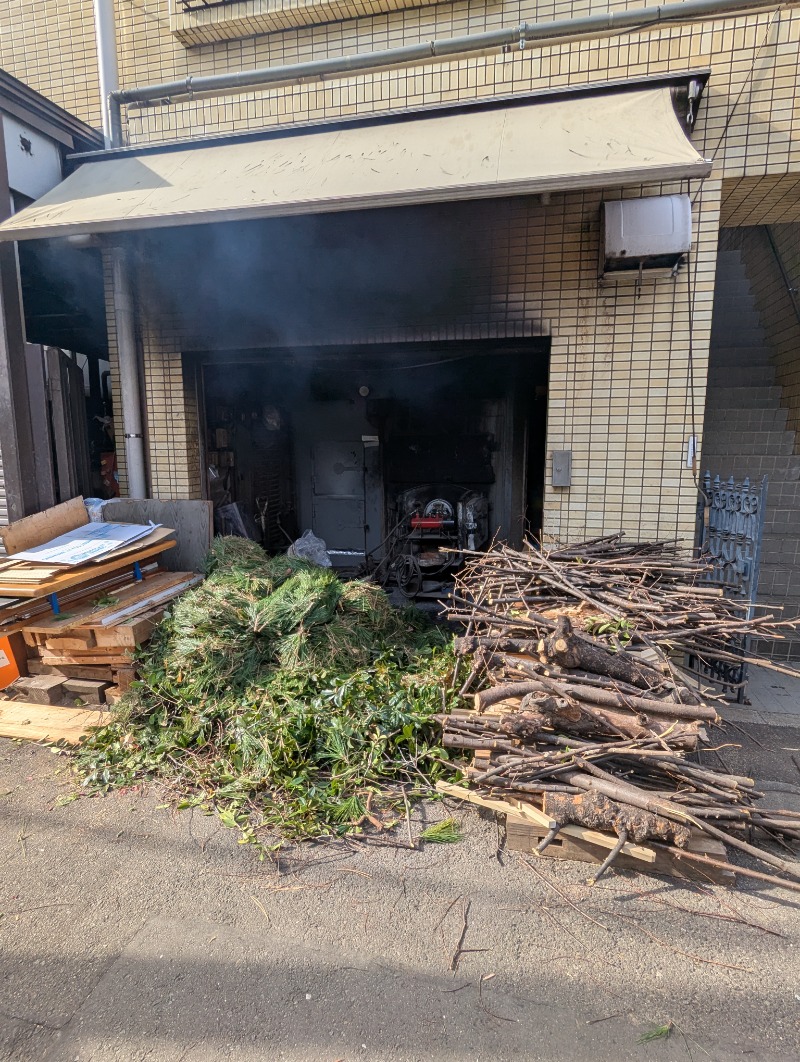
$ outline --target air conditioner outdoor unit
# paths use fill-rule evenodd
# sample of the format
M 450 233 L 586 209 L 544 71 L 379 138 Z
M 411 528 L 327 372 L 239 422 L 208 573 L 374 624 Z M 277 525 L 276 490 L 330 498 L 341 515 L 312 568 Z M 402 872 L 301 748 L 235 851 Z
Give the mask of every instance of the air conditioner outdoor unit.
M 688 195 L 678 194 L 607 202 L 603 203 L 603 220 L 602 273 L 609 274 L 658 269 L 674 269 L 690 249 L 692 232 L 691 203 Z

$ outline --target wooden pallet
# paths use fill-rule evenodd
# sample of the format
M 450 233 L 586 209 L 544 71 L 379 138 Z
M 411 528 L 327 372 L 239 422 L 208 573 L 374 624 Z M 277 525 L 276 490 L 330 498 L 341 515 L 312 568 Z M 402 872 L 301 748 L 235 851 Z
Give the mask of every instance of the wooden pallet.
M 462 800 L 506 816 L 506 844 L 509 850 L 532 855 L 553 824 L 545 813 L 532 802 L 501 796 L 494 797 L 450 783 L 438 782 L 436 788 L 443 795 Z M 661 873 L 685 879 L 734 885 L 735 878 L 733 870 L 694 865 L 658 848 L 628 841 L 615 861 L 615 866 L 640 872 Z M 614 834 L 571 824 L 562 827 L 557 836 L 543 852 L 542 856 L 600 864 L 619 840 Z M 727 853 L 723 844 L 696 831 L 686 845 L 686 851 L 705 854 L 727 863 Z
M 615 861 L 614 866 L 623 869 L 667 875 L 687 880 L 710 882 L 730 886 L 735 884 L 734 867 L 729 870 L 706 865 L 700 866 L 677 858 L 663 849 L 647 848 L 654 858 L 647 864 L 622 852 Z M 545 857 L 598 864 L 608 853 L 589 840 L 569 835 L 569 827 L 565 827 L 541 854 Z M 506 844 L 509 850 L 532 854 L 548 831 L 543 826 L 529 822 L 509 813 L 506 817 Z M 727 854 L 724 843 L 697 832 L 691 836 L 685 851 L 706 854 L 717 860 L 727 862 Z M 612 846 L 617 838 L 607 834 Z

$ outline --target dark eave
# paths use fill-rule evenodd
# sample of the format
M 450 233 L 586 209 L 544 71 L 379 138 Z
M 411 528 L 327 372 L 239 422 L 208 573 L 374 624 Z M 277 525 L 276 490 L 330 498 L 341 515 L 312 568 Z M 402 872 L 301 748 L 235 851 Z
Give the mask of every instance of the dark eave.
M 0 69 L 0 109 L 39 132 L 62 144 L 70 150 L 85 151 L 95 151 L 103 147 L 102 134 L 5 71 Z

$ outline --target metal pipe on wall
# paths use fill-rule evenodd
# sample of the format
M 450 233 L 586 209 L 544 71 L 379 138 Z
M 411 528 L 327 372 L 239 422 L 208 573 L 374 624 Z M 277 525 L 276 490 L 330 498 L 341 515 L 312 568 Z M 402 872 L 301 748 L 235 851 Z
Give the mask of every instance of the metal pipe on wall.
M 646 29 L 660 24 L 693 21 L 717 15 L 736 14 L 777 6 L 775 0 L 684 0 L 684 2 L 602 13 L 579 18 L 520 25 L 476 34 L 430 41 L 379 51 L 286 65 L 197 77 L 190 76 L 182 80 L 112 91 L 111 102 L 118 111 L 121 104 L 134 104 L 206 94 L 214 95 L 240 91 L 250 88 L 293 84 L 339 77 L 469 53 L 490 52 L 498 48 L 541 46 L 585 38 L 598 37 L 628 30 Z
M 128 486 L 128 496 L 134 498 L 144 498 L 148 497 L 144 442 L 141 391 L 135 330 L 134 306 L 130 273 L 126 250 L 118 245 L 110 249 L 112 280 L 112 290 L 119 362 L 119 379 Z
M 125 249 L 117 245 L 110 250 L 112 296 L 119 368 L 119 384 L 129 497 L 144 498 L 148 496 L 143 431 L 142 398 L 136 339 L 132 282 Z M 121 119 L 119 106 L 114 103 L 113 96 L 119 85 L 114 0 L 93 0 L 103 132 L 107 148 L 121 145 Z
M 114 0 L 93 0 L 100 95 L 102 112 L 101 117 L 103 133 L 107 147 L 119 146 L 121 127 L 119 119 L 119 108 L 113 105 L 112 95 L 119 87 L 118 64 L 117 57 Z

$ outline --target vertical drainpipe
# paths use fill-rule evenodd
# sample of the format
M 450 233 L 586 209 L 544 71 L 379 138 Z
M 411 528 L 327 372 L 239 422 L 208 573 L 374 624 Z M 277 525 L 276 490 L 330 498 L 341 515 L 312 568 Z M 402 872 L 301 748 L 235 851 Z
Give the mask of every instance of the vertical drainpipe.
M 119 380 L 128 486 L 128 495 L 133 498 L 148 497 L 143 429 L 142 400 L 135 327 L 133 289 L 126 248 L 120 242 L 110 248 L 111 278 L 119 370 Z M 111 99 L 111 93 L 119 88 L 114 7 L 115 0 L 94 0 L 94 10 L 99 79 L 102 107 L 102 127 L 107 148 L 121 146 L 121 131 L 118 105 Z

